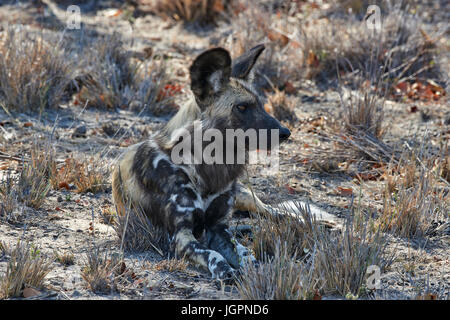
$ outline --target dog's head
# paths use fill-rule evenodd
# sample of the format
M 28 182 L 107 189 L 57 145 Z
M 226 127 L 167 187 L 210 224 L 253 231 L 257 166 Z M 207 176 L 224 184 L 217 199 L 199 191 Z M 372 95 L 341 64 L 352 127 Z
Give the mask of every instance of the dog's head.
M 264 49 L 264 45 L 258 45 L 233 61 L 228 51 L 222 48 L 211 49 L 199 55 L 190 67 L 191 87 L 198 105 L 202 113 L 202 117 L 215 122 L 220 129 L 248 130 L 253 128 L 258 134 L 262 128 L 267 130 L 268 149 L 270 149 L 271 134 L 272 130 L 277 130 L 280 142 L 287 140 L 290 135 L 290 130 L 281 125 L 279 121 L 267 113 L 259 96 L 253 85 L 253 68 L 258 58 Z M 259 134 L 256 148 L 261 148 Z

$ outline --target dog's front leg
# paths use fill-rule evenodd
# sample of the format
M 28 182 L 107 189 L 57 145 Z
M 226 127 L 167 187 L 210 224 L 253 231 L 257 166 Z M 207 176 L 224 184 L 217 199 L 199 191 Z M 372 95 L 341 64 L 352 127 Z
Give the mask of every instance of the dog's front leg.
M 237 269 L 241 268 L 246 263 L 250 261 L 253 262 L 256 260 L 252 254 L 251 251 L 241 244 L 233 237 L 226 224 L 219 224 L 212 227 L 206 229 L 206 234 L 207 244 L 209 248 L 218 252 L 224 256 L 230 265 Z
M 233 189 L 215 198 L 211 203 L 206 212 L 205 217 L 206 239 L 208 248 L 209 248 L 218 252 L 223 256 L 224 256 L 230 265 L 237 269 L 245 263 L 249 261 L 255 261 L 255 259 L 249 250 L 235 239 L 229 230 L 227 222 L 231 213 L 232 208 L 234 201 L 234 194 Z
M 214 250 L 209 249 L 194 238 L 191 230 L 187 229 L 181 229 L 175 234 L 176 248 L 177 255 L 184 256 L 199 266 L 210 271 L 211 274 L 214 279 L 224 280 L 233 278 L 235 271 L 221 254 Z
M 234 270 L 223 256 L 216 251 L 210 249 L 198 241 L 194 234 L 198 237 L 201 235 L 204 224 L 204 212 L 202 209 L 197 196 L 189 186 L 177 188 L 170 196 L 168 205 L 166 208 L 166 219 L 169 229 L 173 233 L 175 244 L 176 254 L 181 257 L 185 257 L 201 267 L 210 271 L 213 278 L 223 280 L 234 277 Z

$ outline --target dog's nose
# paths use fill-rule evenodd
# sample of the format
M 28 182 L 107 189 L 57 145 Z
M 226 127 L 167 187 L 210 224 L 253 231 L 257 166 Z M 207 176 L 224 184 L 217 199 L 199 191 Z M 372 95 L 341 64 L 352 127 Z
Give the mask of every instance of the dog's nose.
M 282 142 L 288 139 L 291 134 L 290 130 L 288 128 L 284 127 L 282 127 L 280 131 L 280 141 Z

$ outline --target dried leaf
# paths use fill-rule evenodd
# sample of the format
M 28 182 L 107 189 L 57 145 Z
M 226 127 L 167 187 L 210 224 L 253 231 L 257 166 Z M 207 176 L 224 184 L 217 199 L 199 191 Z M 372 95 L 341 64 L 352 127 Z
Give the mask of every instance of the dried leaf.
M 33 288 L 28 287 L 23 290 L 23 297 L 26 298 L 31 298 L 29 297 L 37 296 L 41 294 L 41 292 Z
M 288 94 L 294 94 L 298 91 L 296 89 L 291 82 L 286 82 L 285 84 L 284 91 Z
M 58 186 L 59 189 L 62 189 L 63 188 L 67 190 L 70 190 L 70 187 L 68 183 L 64 181 L 62 182 L 60 182 Z
M 348 188 L 340 187 L 340 185 L 337 189 L 338 194 L 342 196 L 349 196 L 353 195 L 353 192 L 352 188 Z

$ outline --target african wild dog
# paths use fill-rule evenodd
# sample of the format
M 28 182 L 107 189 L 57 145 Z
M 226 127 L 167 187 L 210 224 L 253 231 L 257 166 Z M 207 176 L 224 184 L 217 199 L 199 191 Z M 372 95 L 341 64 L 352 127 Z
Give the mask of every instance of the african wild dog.
M 164 227 L 172 237 L 177 255 L 185 256 L 198 265 L 209 270 L 214 278 L 223 279 L 229 278 L 246 261 L 254 259 L 247 249 L 236 241 L 229 232 L 227 222 L 234 204 L 237 185 L 236 181 L 245 168 L 245 164 L 217 164 L 175 164 L 170 155 L 180 138 L 176 133 L 181 127 L 192 133 L 195 125 L 201 123 L 203 130 L 214 128 L 225 134 L 226 129 L 271 129 L 278 130 L 281 142 L 289 137 L 290 132 L 264 110 L 261 100 L 251 84 L 252 68 L 265 46 L 259 45 L 238 58 L 233 63 L 228 52 L 221 48 L 210 49 L 197 57 L 190 68 L 191 88 L 195 99 L 179 111 L 165 127 L 151 139 L 132 146 L 123 154 L 114 171 L 112 184 L 114 200 L 120 214 L 125 214 L 125 205 L 129 202 L 134 207 L 139 206 L 154 223 Z M 249 147 L 246 143 L 244 150 L 232 150 L 248 154 Z

